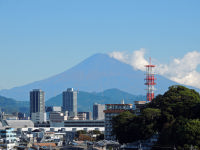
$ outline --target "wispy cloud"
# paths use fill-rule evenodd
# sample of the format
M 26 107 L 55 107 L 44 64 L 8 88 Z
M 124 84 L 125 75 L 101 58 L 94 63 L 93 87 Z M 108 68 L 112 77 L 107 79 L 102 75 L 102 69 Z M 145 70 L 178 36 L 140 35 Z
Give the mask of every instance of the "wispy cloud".
M 200 88 L 200 74 L 197 70 L 198 65 L 200 65 L 200 52 L 194 51 L 185 54 L 183 58 L 176 58 L 172 60 L 169 64 L 166 64 L 156 63 L 155 73 L 162 75 L 178 83 L 193 86 L 199 88 Z M 143 49 L 137 50 L 136 50 L 132 53 L 120 52 L 116 52 L 116 51 L 109 54 L 111 58 L 112 57 L 118 60 L 128 64 L 132 66 L 135 70 L 140 70 L 144 71 L 145 69 L 144 65 L 148 64 L 148 62 L 145 58 L 145 49 L 141 48 Z

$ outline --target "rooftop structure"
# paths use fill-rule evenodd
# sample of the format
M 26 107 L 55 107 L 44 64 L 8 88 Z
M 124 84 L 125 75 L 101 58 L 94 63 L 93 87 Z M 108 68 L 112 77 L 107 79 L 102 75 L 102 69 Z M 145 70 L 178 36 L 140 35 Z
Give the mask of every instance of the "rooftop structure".
M 34 123 L 30 120 L 5 120 L 8 126 L 14 128 L 27 128 L 34 127 Z
M 64 121 L 64 127 L 104 127 L 104 122 L 105 124 L 104 120 L 66 120 L 68 121 Z

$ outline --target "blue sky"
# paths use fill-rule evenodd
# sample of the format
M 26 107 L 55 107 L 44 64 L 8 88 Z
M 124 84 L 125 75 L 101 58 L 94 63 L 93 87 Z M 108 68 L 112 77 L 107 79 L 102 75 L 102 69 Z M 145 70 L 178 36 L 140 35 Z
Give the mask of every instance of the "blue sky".
M 125 51 L 130 53 L 141 48 L 146 48 L 146 57 L 150 56 L 163 63 L 168 63 L 175 58 L 181 58 L 187 53 L 195 50 L 199 53 L 200 49 L 200 8 L 200 1 L 196 0 L 189 1 L 183 0 L 101 0 L 97 1 L 89 0 L 13 0 L 2 0 L 0 3 L 0 66 L 1 70 L 0 77 L 0 89 L 13 87 L 40 80 L 64 71 L 77 64 L 86 58 L 96 53 L 109 53 L 115 51 Z

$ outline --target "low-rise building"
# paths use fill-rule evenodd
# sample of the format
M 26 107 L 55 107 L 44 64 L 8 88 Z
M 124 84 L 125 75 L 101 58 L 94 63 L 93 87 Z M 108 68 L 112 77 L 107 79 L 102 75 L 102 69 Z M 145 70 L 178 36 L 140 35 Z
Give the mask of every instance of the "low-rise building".
M 0 112 L 1 119 L 6 120 L 18 120 L 18 116 L 15 114 L 7 114 L 4 112 Z
M 34 112 L 36 113 L 32 113 L 31 116 L 31 120 L 35 123 L 39 123 L 46 122 L 46 113 L 44 112 Z
M 86 120 L 87 118 L 87 114 L 83 112 L 81 113 L 79 112 L 77 116 L 79 119 L 80 120 Z
M 16 137 L 16 133 L 14 129 L 15 128 L 6 128 L 2 130 L 0 130 L 0 136 L 2 140 L 2 144 L 1 142 L 0 146 L 6 147 L 7 150 L 11 150 L 15 147 L 13 146 L 16 146 L 16 142 L 20 139 Z
M 50 126 L 53 127 L 63 127 L 64 123 L 65 119 L 66 121 L 68 117 L 68 113 L 66 111 L 66 113 L 54 111 L 55 112 L 50 112 Z
M 137 115 L 141 114 L 140 113 L 141 108 L 143 108 L 147 102 L 148 101 L 136 101 L 134 102 L 135 106 L 135 108 L 134 108 L 136 116 Z
M 53 112 L 61 112 L 62 110 L 63 109 L 59 106 L 49 106 L 45 108 L 46 110 L 46 116 L 47 114 L 46 119 L 49 120 L 50 120 L 50 113 Z
M 86 113 L 86 120 L 92 120 L 92 112 L 88 111 L 90 112 L 78 112 L 78 114 Z

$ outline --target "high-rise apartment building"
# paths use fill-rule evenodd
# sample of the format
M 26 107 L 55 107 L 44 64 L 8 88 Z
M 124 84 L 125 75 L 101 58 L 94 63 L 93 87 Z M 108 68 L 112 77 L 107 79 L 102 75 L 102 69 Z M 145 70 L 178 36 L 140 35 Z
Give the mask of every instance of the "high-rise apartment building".
M 45 122 L 46 120 L 45 106 L 45 102 L 44 91 L 43 91 L 39 89 L 35 89 L 31 91 L 30 94 L 30 113 L 31 119 L 34 123 L 39 122 Z
M 65 90 L 63 93 L 63 105 L 62 105 L 64 113 L 66 111 L 68 111 L 69 114 L 67 115 L 72 116 L 77 116 L 77 91 L 74 91 L 73 88 L 68 88 L 66 92 Z
M 106 110 L 104 110 L 105 116 L 105 129 L 104 136 L 106 140 L 116 140 L 116 137 L 112 135 L 112 119 L 115 115 L 116 116 L 125 111 L 131 111 L 132 109 L 132 104 L 126 104 L 122 103 L 124 104 L 106 104 Z
M 99 104 L 95 103 L 93 106 L 93 120 L 102 120 L 106 117 L 105 116 L 103 111 L 105 110 L 105 105 L 103 104 Z

